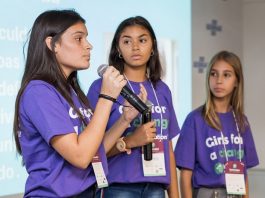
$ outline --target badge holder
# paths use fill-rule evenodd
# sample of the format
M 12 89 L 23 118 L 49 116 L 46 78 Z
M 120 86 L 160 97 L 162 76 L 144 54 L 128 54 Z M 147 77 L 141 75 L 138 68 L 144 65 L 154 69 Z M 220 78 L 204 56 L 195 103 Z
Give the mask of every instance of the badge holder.
M 144 146 L 143 145 L 142 160 L 143 170 L 144 176 L 164 176 L 166 175 L 165 164 L 164 152 L 163 141 L 159 140 L 156 139 L 154 143 L 150 143 Z M 151 121 L 151 112 L 149 108 L 148 110 L 143 113 L 142 118 L 142 123 L 146 123 L 150 121 Z
M 245 195 L 246 193 L 245 183 L 244 174 L 244 165 L 242 162 L 236 161 L 228 161 L 225 165 L 225 173 L 226 189 L 228 194 L 239 195 Z
M 94 155 L 92 162 L 92 165 L 96 179 L 98 187 L 99 188 L 107 187 L 108 186 L 108 182 L 103 168 L 102 163 L 100 159 L 98 152 L 95 157 Z
M 142 153 L 142 159 L 144 176 L 166 176 L 165 163 L 164 150 L 163 141 L 158 140 L 154 140 L 156 141 L 151 145 L 153 145 L 152 152 L 153 152 L 153 156 L 152 160 L 148 161 L 144 160 L 144 156 Z

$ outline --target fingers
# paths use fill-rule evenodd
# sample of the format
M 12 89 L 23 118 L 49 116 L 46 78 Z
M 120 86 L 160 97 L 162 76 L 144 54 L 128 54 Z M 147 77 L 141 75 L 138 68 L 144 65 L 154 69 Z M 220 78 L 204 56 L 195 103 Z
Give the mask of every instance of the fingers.
M 119 71 L 115 68 L 113 66 L 109 66 L 106 70 L 103 75 L 103 81 L 101 89 L 101 93 L 104 94 L 108 95 L 114 98 L 117 98 L 122 88 L 126 85 L 127 81 L 125 80 L 123 75 L 121 75 Z
M 144 127 L 145 136 L 147 137 L 147 141 L 149 142 L 153 142 L 156 136 L 156 130 L 155 123 L 156 122 L 152 121 L 150 122 L 149 122 L 143 125 Z
M 140 87 L 140 94 L 138 95 L 141 100 L 145 103 L 147 100 L 147 92 L 145 88 L 141 82 Z

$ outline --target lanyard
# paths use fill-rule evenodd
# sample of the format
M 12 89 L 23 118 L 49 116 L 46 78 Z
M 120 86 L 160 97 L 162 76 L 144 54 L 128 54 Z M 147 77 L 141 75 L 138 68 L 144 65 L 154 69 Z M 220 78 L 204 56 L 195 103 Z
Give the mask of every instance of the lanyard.
M 158 107 L 161 109 L 160 114 L 160 136 L 164 135 L 163 134 L 162 124 L 163 118 L 162 113 L 162 109 L 160 105 L 159 100 L 158 100 L 156 92 L 151 81 L 150 82 L 150 78 L 149 81 L 151 85 L 156 101 Z M 130 82 L 124 73 L 124 76 L 128 83 L 132 91 L 135 93 L 135 92 Z M 153 107 L 153 104 L 152 105 Z
M 222 130 L 220 131 L 221 133 L 222 141 L 224 148 L 226 160 L 228 162 L 227 150 L 224 141 L 225 143 L 224 138 L 224 136 Z M 240 140 L 241 140 L 241 136 L 239 130 L 238 123 L 236 119 L 234 111 L 232 111 L 234 119 L 236 126 L 236 127 L 238 134 Z M 238 149 L 239 153 L 239 159 L 241 163 L 241 157 L 242 159 L 241 152 L 241 143 L 243 142 L 239 141 L 239 151 Z

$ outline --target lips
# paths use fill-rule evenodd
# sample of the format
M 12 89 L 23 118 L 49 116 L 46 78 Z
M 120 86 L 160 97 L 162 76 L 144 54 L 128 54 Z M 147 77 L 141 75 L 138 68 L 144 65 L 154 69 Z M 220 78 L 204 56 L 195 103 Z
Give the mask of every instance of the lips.
M 217 92 L 223 92 L 225 90 L 222 88 L 214 88 L 214 91 Z
M 88 60 L 90 60 L 90 55 L 84 55 L 83 57 Z
M 134 60 L 137 60 L 141 58 L 141 55 L 133 55 L 130 57 Z

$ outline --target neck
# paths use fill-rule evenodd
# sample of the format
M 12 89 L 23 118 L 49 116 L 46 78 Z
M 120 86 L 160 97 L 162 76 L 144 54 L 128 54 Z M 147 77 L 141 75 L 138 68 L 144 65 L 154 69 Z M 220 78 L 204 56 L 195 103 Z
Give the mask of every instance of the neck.
M 146 80 L 147 78 L 146 73 L 146 69 L 145 67 L 137 68 L 138 67 L 133 68 L 131 67 L 125 66 L 124 70 L 124 74 L 128 79 L 128 80 L 136 82 L 142 82 Z
M 225 113 L 229 111 L 230 111 L 231 107 L 230 102 L 227 100 L 221 100 L 215 99 L 214 102 L 215 107 L 215 111 L 219 113 Z

